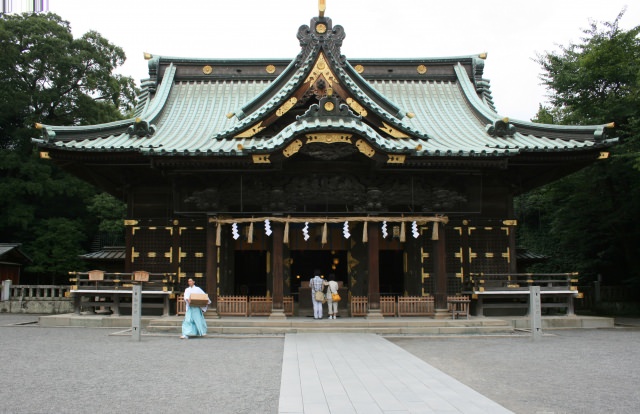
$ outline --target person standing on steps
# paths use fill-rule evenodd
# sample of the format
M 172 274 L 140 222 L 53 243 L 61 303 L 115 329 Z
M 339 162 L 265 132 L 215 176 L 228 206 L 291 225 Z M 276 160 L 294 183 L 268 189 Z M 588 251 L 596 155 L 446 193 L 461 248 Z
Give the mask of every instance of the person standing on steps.
M 323 289 L 324 285 L 323 280 L 320 276 L 321 276 L 321 271 L 317 268 L 314 272 L 314 277 L 310 280 L 309 285 L 311 292 L 311 297 L 313 305 L 314 319 L 322 319 L 323 309 L 324 296 Z
M 338 293 L 339 288 L 338 284 L 335 280 L 335 274 L 331 273 L 328 277 L 328 281 L 323 282 L 328 287 L 326 293 L 326 298 L 328 309 L 328 319 L 336 319 L 338 312 L 338 302 L 333 300 L 333 294 Z
M 206 294 L 203 290 L 197 286 L 192 278 L 188 278 L 188 286 L 185 290 L 184 295 L 184 300 L 186 304 L 186 311 L 182 326 L 182 332 L 181 339 L 187 339 L 191 336 L 205 336 L 207 332 L 207 325 L 204 316 L 204 312 L 206 312 L 208 306 L 200 307 L 190 306 L 190 296 L 195 293 Z M 209 299 L 209 305 L 211 302 Z

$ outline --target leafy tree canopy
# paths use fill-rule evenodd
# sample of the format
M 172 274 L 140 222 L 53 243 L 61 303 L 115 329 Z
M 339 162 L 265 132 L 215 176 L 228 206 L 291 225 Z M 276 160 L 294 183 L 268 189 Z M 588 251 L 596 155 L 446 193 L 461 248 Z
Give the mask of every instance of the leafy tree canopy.
M 31 139 L 40 135 L 34 124 L 67 125 L 95 124 L 122 119 L 132 110 L 136 91 L 133 79 L 112 73 L 127 59 L 123 51 L 96 32 L 89 32 L 76 40 L 72 36 L 69 23 L 54 14 L 25 14 L 0 16 L 0 232 L 4 242 L 21 242 L 25 251 L 35 261 L 27 270 L 35 273 L 62 274 L 79 267 L 77 255 L 88 245 L 93 235 L 109 214 L 98 211 L 100 204 L 109 209 L 114 207 L 95 202 L 96 190 L 84 182 L 63 172 L 54 165 L 35 156 Z M 89 211 L 86 206 L 92 202 L 93 210 Z M 123 205 L 116 200 L 111 199 L 112 204 Z
M 540 78 L 548 88 L 551 106 L 541 106 L 534 122 L 569 124 L 598 124 L 615 122 L 616 128 L 613 135 L 620 138 L 620 144 L 612 148 L 610 157 L 563 179 L 520 197 L 516 203 L 521 225 L 519 231 L 519 242 L 523 245 L 549 255 L 552 259 L 546 263 L 537 265 L 532 271 L 579 271 L 584 279 L 593 280 L 600 274 L 606 283 L 640 282 L 640 263 L 636 260 L 640 252 L 640 228 L 637 217 L 640 207 L 640 173 L 637 169 L 640 149 L 640 25 L 626 31 L 619 28 L 619 24 L 624 15 L 624 9 L 613 22 L 592 22 L 579 43 L 561 46 L 559 52 L 550 52 L 537 56 L 544 72 Z

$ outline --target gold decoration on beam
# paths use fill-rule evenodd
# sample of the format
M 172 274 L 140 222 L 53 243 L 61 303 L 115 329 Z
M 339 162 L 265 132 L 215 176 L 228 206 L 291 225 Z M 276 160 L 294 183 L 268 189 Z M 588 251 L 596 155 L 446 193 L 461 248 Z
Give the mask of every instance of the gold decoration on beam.
M 138 224 L 138 221 L 136 220 L 124 220 L 124 225 L 127 226 L 134 226 Z
M 503 225 L 508 226 L 517 226 L 517 220 L 513 219 L 514 220 L 503 220 Z
M 283 150 L 283 155 L 288 158 L 289 157 L 293 155 L 299 151 L 303 144 L 301 140 L 297 139 L 294 141 Z
M 312 143 L 323 143 L 327 144 L 338 143 L 351 143 L 352 134 L 328 133 L 320 133 L 316 134 L 307 134 L 307 144 Z
M 327 30 L 327 26 L 325 25 L 326 24 L 320 23 L 316 25 L 316 32 L 322 34 L 324 34 Z
M 290 110 L 297 103 L 297 99 L 294 95 L 294 97 L 292 97 L 283 104 L 277 109 L 276 114 L 279 118 L 280 117 Z
M 368 157 L 371 158 L 375 155 L 375 149 L 371 146 L 364 140 L 363 139 L 359 139 L 355 144 L 359 151 Z
M 598 159 L 605 159 L 609 158 L 609 152 L 605 151 L 603 151 L 599 153 Z
M 266 66 L 265 71 L 270 74 L 272 74 L 276 71 L 276 67 L 274 65 L 270 64 Z
M 388 154 L 388 158 L 387 163 L 390 164 L 404 164 L 406 159 L 406 155 L 392 154 Z
M 383 122 L 383 126 L 379 127 L 379 129 L 385 132 L 395 138 L 409 138 L 409 136 L 398 130 Z
M 253 154 L 252 156 L 252 160 L 254 164 L 269 164 L 271 163 L 269 154 Z
M 360 103 L 353 99 L 354 98 L 348 97 L 350 98 L 347 98 L 346 102 L 352 110 L 362 117 L 366 117 L 368 115 L 367 111 Z
M 208 65 L 207 65 L 202 68 L 202 72 L 206 75 L 212 74 L 213 70 L 212 66 Z
M 426 74 L 427 72 L 427 68 L 426 66 L 421 64 L 422 65 L 417 66 L 416 70 L 418 74 Z
M 251 128 L 242 132 L 239 134 L 234 137 L 236 138 L 250 138 L 267 127 L 262 126 L 262 121 L 259 122 L 259 123 L 255 125 Z
M 335 106 L 333 102 L 327 101 L 324 105 L 324 109 L 328 112 L 330 112 L 334 110 L 335 108 Z
M 330 69 L 325 57 L 323 53 L 320 53 L 318 59 L 315 64 L 313 68 L 306 79 L 304 83 L 308 83 L 312 84 L 316 82 L 321 76 L 325 79 L 329 87 L 332 87 L 334 82 L 337 84 L 339 83 L 337 79 L 333 73 Z
M 49 152 L 45 151 L 40 151 L 42 152 L 39 152 L 40 159 L 50 159 L 50 157 Z
M 359 64 L 354 67 L 354 68 L 358 74 L 360 74 L 364 73 L 365 69 L 363 65 Z

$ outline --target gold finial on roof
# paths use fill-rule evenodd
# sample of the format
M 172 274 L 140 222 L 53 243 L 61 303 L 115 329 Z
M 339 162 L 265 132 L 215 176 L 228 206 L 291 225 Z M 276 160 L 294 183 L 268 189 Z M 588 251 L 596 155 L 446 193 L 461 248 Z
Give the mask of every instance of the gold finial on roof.
M 326 0 L 318 0 L 319 15 L 320 19 L 324 17 L 324 13 L 326 9 Z

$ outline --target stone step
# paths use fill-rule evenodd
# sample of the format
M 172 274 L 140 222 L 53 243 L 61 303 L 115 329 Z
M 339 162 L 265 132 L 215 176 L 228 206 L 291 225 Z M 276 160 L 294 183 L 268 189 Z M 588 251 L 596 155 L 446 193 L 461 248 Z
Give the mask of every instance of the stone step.
M 276 320 L 240 318 L 223 318 L 219 319 L 207 319 L 208 334 L 251 335 L 280 335 L 288 333 L 320 333 L 327 332 L 372 333 L 384 335 L 459 335 L 482 334 L 506 334 L 513 333 L 514 329 L 511 324 L 504 320 L 484 318 L 473 320 L 443 320 L 425 319 L 415 320 L 399 319 L 381 320 L 349 319 L 332 321 L 328 320 L 321 321 L 301 319 Z M 180 334 L 182 320 L 177 318 L 152 319 L 146 327 L 146 332 L 153 333 Z

